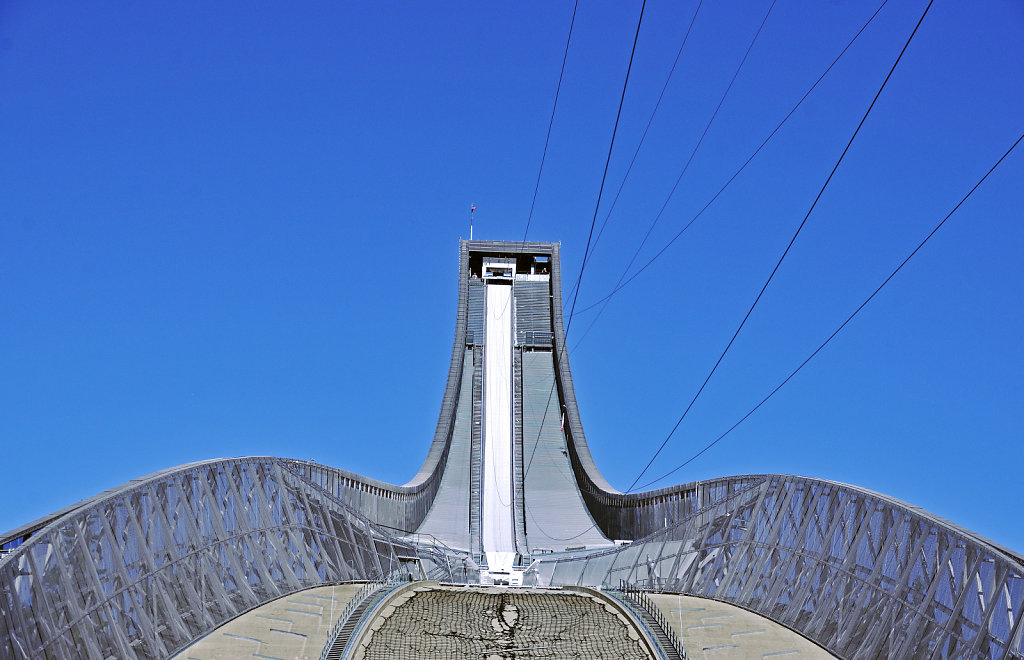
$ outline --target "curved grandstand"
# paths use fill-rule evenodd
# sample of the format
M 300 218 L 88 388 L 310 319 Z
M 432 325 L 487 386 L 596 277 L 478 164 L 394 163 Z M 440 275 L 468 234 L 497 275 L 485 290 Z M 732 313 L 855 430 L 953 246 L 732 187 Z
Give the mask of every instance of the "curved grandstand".
M 730 477 L 633 494 L 619 493 L 601 476 L 586 444 L 564 346 L 559 253 L 557 244 L 461 241 L 455 340 L 440 417 L 425 463 L 413 480 L 400 487 L 313 462 L 267 457 L 213 460 L 181 466 L 133 481 L 0 536 L 0 658 L 169 658 L 223 625 L 291 594 L 326 585 L 390 579 L 622 590 L 622 603 L 648 603 L 635 611 L 637 625 L 651 640 L 675 625 L 654 611 L 663 606 L 637 592 L 683 595 L 733 605 L 839 657 L 1021 658 L 1024 558 L 915 507 L 877 493 L 829 481 L 780 475 Z M 495 648 L 496 657 L 533 657 L 546 647 L 543 625 L 519 647 L 510 641 Z M 478 594 L 461 598 L 479 609 L 492 601 L 516 602 L 537 622 L 547 617 L 534 601 Z M 400 617 L 391 619 L 377 643 L 403 637 Z M 550 601 L 576 617 L 563 598 Z M 416 601 L 429 612 L 432 595 Z M 706 649 L 739 648 L 739 642 Z

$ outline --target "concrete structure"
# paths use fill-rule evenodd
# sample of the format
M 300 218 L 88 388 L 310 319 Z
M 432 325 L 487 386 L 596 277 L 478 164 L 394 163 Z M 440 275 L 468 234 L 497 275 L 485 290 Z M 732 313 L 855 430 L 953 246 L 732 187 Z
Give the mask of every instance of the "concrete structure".
M 210 461 L 173 468 L 121 486 L 0 536 L 0 658 L 166 658 L 227 623 L 270 602 L 318 586 L 399 576 L 455 583 L 507 582 L 544 587 L 583 586 L 680 594 L 733 605 L 765 621 L 764 630 L 788 631 L 839 657 L 1023 657 L 1024 558 L 920 509 L 857 487 L 816 479 L 778 475 L 728 477 L 629 495 L 615 491 L 600 474 L 588 450 L 564 346 L 559 251 L 554 243 L 461 242 L 456 333 L 441 413 L 424 465 L 411 481 L 400 487 L 316 463 L 265 457 Z M 658 637 L 672 627 L 670 616 L 654 605 L 634 611 Z
M 262 605 L 227 623 L 192 644 L 174 656 L 172 660 L 224 660 L 228 658 L 260 657 L 265 658 L 285 658 L 297 660 L 318 660 L 333 625 L 344 611 L 349 601 L 359 590 L 359 584 L 344 584 L 313 588 L 283 597 Z
M 727 603 L 677 594 L 652 594 L 650 598 L 664 614 L 668 622 L 683 638 L 690 660 L 729 658 L 740 660 L 758 660 L 777 657 L 786 660 L 809 658 L 821 660 L 832 658 L 831 654 L 793 631 L 766 618 Z

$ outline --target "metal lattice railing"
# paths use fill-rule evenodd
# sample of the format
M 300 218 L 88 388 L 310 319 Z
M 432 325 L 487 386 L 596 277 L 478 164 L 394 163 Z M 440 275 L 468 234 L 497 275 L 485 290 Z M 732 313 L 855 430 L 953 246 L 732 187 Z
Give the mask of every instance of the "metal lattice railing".
M 351 599 L 343 610 L 328 634 L 327 640 L 320 656 L 320 660 L 325 660 L 330 649 L 336 641 L 344 625 L 348 620 L 354 610 L 360 605 L 371 595 L 381 588 L 385 582 L 376 580 L 375 582 L 366 583 Z
M 358 608 L 375 594 L 389 584 L 395 584 L 394 576 L 380 578 L 365 584 L 351 598 L 328 634 L 326 642 L 318 660 L 326 660 L 331 650 L 349 619 Z
M 633 588 L 625 583 L 621 583 L 619 589 L 624 594 L 650 615 L 662 629 L 671 644 L 681 658 L 687 659 L 684 642 L 663 612 L 649 597 L 646 592 Z
M 832 482 L 778 474 L 742 478 L 743 487 L 720 487 L 716 481 L 700 483 L 693 510 L 656 533 L 623 547 L 576 557 L 543 558 L 536 568 L 538 582 L 553 585 L 588 585 L 628 583 L 631 587 L 713 598 L 753 611 L 796 631 L 840 657 L 1023 658 L 1021 638 L 1024 632 L 1024 559 L 920 510 L 880 494 Z
M 293 470 L 289 461 L 265 457 L 212 461 L 171 470 L 116 490 L 47 524 L 0 560 L 0 640 L 0 660 L 22 660 L 39 657 L 115 657 L 127 660 L 166 658 L 221 624 L 261 604 L 313 586 L 364 579 L 401 570 L 421 560 L 414 545 L 393 536 Z

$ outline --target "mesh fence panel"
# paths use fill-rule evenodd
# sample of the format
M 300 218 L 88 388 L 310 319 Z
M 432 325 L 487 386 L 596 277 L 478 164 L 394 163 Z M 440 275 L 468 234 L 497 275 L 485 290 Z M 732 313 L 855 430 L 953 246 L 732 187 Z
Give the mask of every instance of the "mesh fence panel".
M 777 475 L 733 478 L 691 486 L 694 496 L 672 495 L 672 501 L 701 501 L 703 506 L 625 549 L 577 558 L 560 558 L 550 574 L 550 584 L 621 585 L 676 592 L 724 600 L 766 616 L 801 633 L 842 657 L 979 657 L 1022 658 L 1020 613 L 1024 602 L 1024 563 L 1020 558 L 920 510 L 875 493 L 820 480 Z M 542 562 L 537 575 L 546 578 L 549 570 Z
M 41 657 L 164 658 L 226 620 L 281 595 L 325 583 L 375 577 L 401 568 L 401 558 L 416 560 L 416 548 L 397 540 L 291 469 L 292 461 L 256 458 L 217 461 L 166 472 L 150 480 L 133 483 L 58 519 L 29 538 L 0 562 L 0 640 L 0 656 L 3 660 Z

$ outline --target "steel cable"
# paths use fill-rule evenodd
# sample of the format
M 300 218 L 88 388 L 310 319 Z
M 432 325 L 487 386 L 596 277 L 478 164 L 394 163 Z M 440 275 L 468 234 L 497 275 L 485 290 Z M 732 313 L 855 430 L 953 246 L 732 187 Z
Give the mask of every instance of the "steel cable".
M 676 69 L 684 49 L 691 33 L 702 4 L 702 0 L 700 0 L 697 5 L 676 55 L 650 116 L 621 182 L 605 216 L 594 242 L 595 248 L 601 237 L 627 181 L 647 136 L 654 119 L 660 107 L 661 103 Z
M 786 257 L 852 145 L 914 37 L 927 14 L 934 0 L 930 0 L 887 75 L 879 88 L 844 149 L 782 254 L 737 328 L 700 387 L 678 420 L 645 467 L 636 478 L 626 492 L 631 492 L 668 443 L 704 390 L 746 323 Z
M 620 120 L 622 109 L 637 45 L 644 12 L 647 0 L 643 0 L 638 21 L 630 58 L 621 93 L 620 100 L 600 185 L 591 224 L 580 270 L 575 286 L 575 291 L 567 325 L 565 331 L 566 338 L 571 326 L 573 313 L 575 308 L 582 279 L 588 259 L 591 243 L 601 201 Z
M 522 242 L 525 244 L 534 211 L 536 201 L 549 143 L 556 111 L 568 53 L 578 6 L 578 0 L 576 0 L 574 7 L 564 51 L 563 58 L 552 109 L 546 136 L 539 169 L 536 181 L 527 222 Z
M 705 126 L 697 142 L 691 151 L 681 171 L 667 197 L 623 271 L 613 289 L 619 286 L 627 274 L 663 215 L 709 131 L 740 73 L 760 35 L 775 5 L 774 0 L 764 16 L 711 116 Z M 577 342 L 576 347 L 582 341 L 604 311 L 603 306 Z M 608 303 L 606 298 L 604 306 Z
M 954 213 L 960 208 L 1024 138 L 1023 133 L 1014 143 L 955 206 L 865 300 L 819 346 L 766 396 L 740 419 L 714 440 L 674 469 L 645 484 L 640 488 L 646 488 L 672 475 L 709 450 L 757 411 L 765 403 L 786 384 L 850 323 L 853 319 L 896 275 L 939 230 Z
M 611 138 L 590 228 L 586 247 L 578 276 L 573 288 L 573 300 L 564 333 L 567 339 L 571 327 L 573 312 L 576 304 L 580 286 L 587 262 L 591 241 L 599 210 L 604 187 L 609 167 L 628 83 L 634 59 L 646 3 L 647 0 L 643 0 L 638 20 L 630 57 L 621 93 L 620 100 Z M 564 359 L 566 347 L 563 343 L 558 352 L 558 362 Z M 535 441 L 534 450 L 531 454 L 531 463 L 536 450 L 536 446 L 539 441 L 539 430 L 538 437 Z M 556 381 L 553 380 L 551 393 L 549 393 L 548 404 L 551 400 Z M 545 419 L 549 407 L 545 406 L 544 417 Z M 526 471 L 530 470 L 527 464 Z
M 578 314 L 586 312 L 597 307 L 608 300 L 629 284 L 666 252 L 671 246 L 709 208 L 769 142 L 816 88 L 854 43 L 887 3 L 888 0 L 884 0 L 881 4 L 847 44 L 832 62 L 769 134 L 732 175 L 726 181 L 723 185 L 689 222 L 678 232 L 649 260 L 637 271 L 620 284 L 616 285 L 608 294 L 579 310 Z

